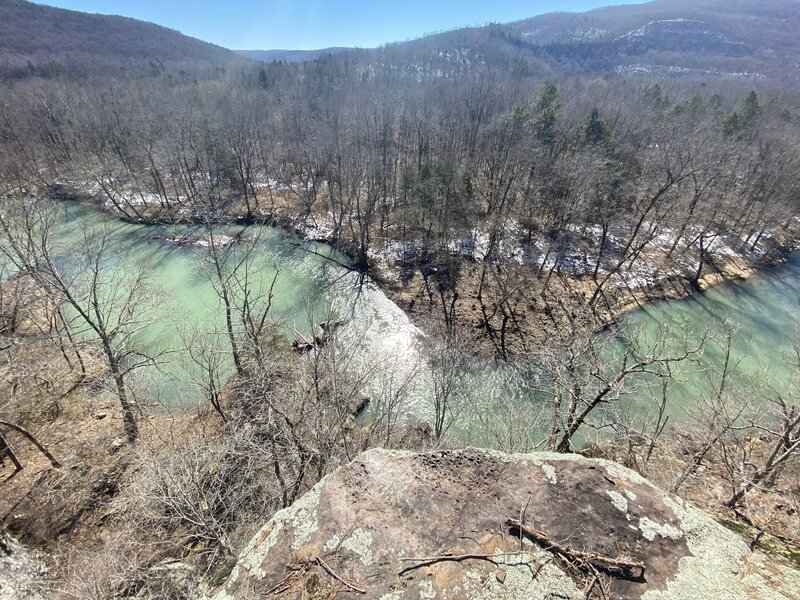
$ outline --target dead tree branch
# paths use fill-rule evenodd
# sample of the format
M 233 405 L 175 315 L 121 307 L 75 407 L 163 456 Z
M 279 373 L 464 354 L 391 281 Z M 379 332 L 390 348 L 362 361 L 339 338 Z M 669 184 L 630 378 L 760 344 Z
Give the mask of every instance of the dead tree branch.
M 644 578 L 645 564 L 642 562 L 628 561 L 609 557 L 595 553 L 589 553 L 581 551 L 562 545 L 548 537 L 545 533 L 525 525 L 514 519 L 507 519 L 507 525 L 521 532 L 543 547 L 560 555 L 569 560 L 582 562 L 607 572 L 617 573 L 621 572 L 633 575 L 638 578 Z M 638 574 L 633 573 L 638 570 Z
M 321 557 L 317 556 L 315 561 L 332 577 L 343 584 L 348 588 L 353 591 L 362 594 L 367 594 L 366 590 L 360 588 L 349 582 L 337 574 L 333 570 Z
M 24 428 L 15 424 L 4 420 L 0 420 L 0 426 L 9 428 L 19 433 L 28 439 L 50 462 L 53 468 L 60 468 L 62 465 L 48 450 L 45 446 L 40 443 L 33 435 Z

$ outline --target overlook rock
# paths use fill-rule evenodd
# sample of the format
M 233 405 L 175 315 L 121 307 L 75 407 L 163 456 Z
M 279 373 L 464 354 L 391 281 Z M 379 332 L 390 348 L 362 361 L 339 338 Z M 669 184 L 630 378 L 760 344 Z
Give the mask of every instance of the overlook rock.
M 469 449 L 422 454 L 377 450 L 368 451 L 324 479 L 290 508 L 280 511 L 253 538 L 215 598 L 376 598 L 387 600 L 448 598 L 495 599 L 604 597 L 657 599 L 668 598 L 800 598 L 800 572 L 772 563 L 763 555 L 751 552 L 744 541 L 693 506 L 658 489 L 636 473 L 611 462 L 572 455 L 545 454 L 513 455 Z

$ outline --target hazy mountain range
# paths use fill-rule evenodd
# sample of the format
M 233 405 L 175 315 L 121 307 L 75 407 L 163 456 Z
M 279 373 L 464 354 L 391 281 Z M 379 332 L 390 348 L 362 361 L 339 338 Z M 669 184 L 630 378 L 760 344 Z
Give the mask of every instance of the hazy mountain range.
M 89 14 L 43 6 L 19 0 L 0 0 L 0 76 L 23 77 L 32 74 L 114 72 L 147 74 L 219 68 L 249 60 L 299 62 L 318 60 L 322 57 L 352 53 L 360 63 L 374 66 L 390 54 L 407 62 L 406 68 L 431 71 L 460 63 L 516 68 L 531 74 L 636 74 L 728 76 L 796 82 L 800 81 L 800 5 L 798 0 L 745 0 L 719 1 L 659 0 L 645 4 L 608 7 L 582 13 L 551 13 L 512 23 L 464 28 L 370 50 L 331 48 L 316 50 L 242 50 L 236 52 L 197 40 L 170 29 L 124 17 Z
M 323 49 L 309 50 L 284 50 L 280 49 L 268 50 L 237 50 L 236 53 L 240 55 L 254 60 L 268 62 L 274 61 L 299 62 L 311 61 L 325 55 L 334 55 L 354 50 L 356 48 L 338 47 L 332 47 Z

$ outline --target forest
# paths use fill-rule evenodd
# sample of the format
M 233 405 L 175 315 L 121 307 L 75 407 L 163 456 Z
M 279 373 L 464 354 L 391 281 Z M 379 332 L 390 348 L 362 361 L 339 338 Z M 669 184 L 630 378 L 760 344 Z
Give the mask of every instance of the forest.
M 796 559 L 800 541 L 798 461 L 800 445 L 800 334 L 782 330 L 786 346 L 745 373 L 748 332 L 708 319 L 708 328 L 676 345 L 668 341 L 668 323 L 651 338 L 630 329 L 626 315 L 660 301 L 685 298 L 768 270 L 790 258 L 800 236 L 800 95 L 773 82 L 731 78 L 542 74 L 538 65 L 504 47 L 489 62 L 462 48 L 446 54 L 423 44 L 338 53 L 299 63 L 246 61 L 206 70 L 172 70 L 153 62 L 149 72 L 122 76 L 36 68 L 0 81 L 0 388 L 0 467 L 8 500 L 1 502 L 7 530 L 49 555 L 48 590 L 58 598 L 195 597 L 199 588 L 223 582 L 254 526 L 298 498 L 326 475 L 368 448 L 443 449 L 475 444 L 514 453 L 539 449 L 612 458 L 721 516 L 761 545 Z M 422 350 L 406 369 L 365 350 L 367 333 L 349 334 L 347 312 L 331 301 L 288 326 L 277 305 L 287 273 L 278 258 L 264 256 L 265 232 L 278 230 L 283 243 L 333 266 L 352 289 L 378 290 L 403 310 Z M 133 226 L 149 240 L 190 253 L 195 277 L 212 290 L 214 322 L 196 325 L 187 312 L 164 316 L 167 291 L 159 283 L 156 263 L 121 264 L 119 257 L 133 251 L 123 232 Z M 138 374 L 164 370 L 179 355 L 191 364 L 178 386 L 190 408 L 150 396 Z M 469 375 L 489 367 L 508 389 L 535 389 L 531 398 L 486 404 L 471 387 Z M 179 327 L 169 346 L 147 344 L 147 333 L 169 320 Z M 691 401 L 675 386 L 691 372 L 697 381 Z M 92 211 L 65 235 L 64 215 Z

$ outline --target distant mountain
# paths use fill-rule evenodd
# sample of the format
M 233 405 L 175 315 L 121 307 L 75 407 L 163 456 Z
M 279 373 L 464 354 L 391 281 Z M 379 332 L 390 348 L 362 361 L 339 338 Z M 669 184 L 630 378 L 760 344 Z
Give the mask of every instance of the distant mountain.
M 657 0 L 646 4 L 613 6 L 576 14 L 553 13 L 507 25 L 508 42 L 548 56 L 558 68 L 581 72 L 657 73 L 674 74 L 723 74 L 753 77 L 800 77 L 800 2 L 796 0 Z
M 617 73 L 631 75 L 723 76 L 756 79 L 768 78 L 800 84 L 800 0 L 657 0 L 643 4 L 613 6 L 582 13 L 551 13 L 507 24 L 494 23 L 486 26 L 460 29 L 390 46 L 395 52 L 415 61 L 413 72 L 457 73 L 470 65 L 483 64 L 541 75 L 567 74 L 574 75 Z
M 312 50 L 238 50 L 234 51 L 240 55 L 255 60 L 265 62 L 277 61 L 294 62 L 305 62 L 314 60 L 322 56 L 339 54 L 354 49 L 343 47 L 331 47 L 322 49 Z
M 35 4 L 21 0 L 0 0 L 0 77 L 23 77 L 31 74 L 50 75 L 66 72 L 79 75 L 106 73 L 144 74 L 168 71 L 173 72 L 220 68 L 236 63 L 245 63 L 245 59 L 228 50 L 184 35 L 171 29 L 125 17 L 91 14 Z
M 209 70 L 255 61 L 303 63 L 317 60 L 332 61 L 358 70 L 358 77 L 375 72 L 404 77 L 458 77 L 477 68 L 494 68 L 538 77 L 609 74 L 732 78 L 775 81 L 800 86 L 800 0 L 658 0 L 642 4 L 613 6 L 580 13 L 551 13 L 515 22 L 459 29 L 372 49 L 330 48 L 315 50 L 243 50 L 235 52 L 182 35 L 170 29 L 124 17 L 88 14 L 43 6 L 19 0 L 0 0 L 0 77 L 23 77 L 31 74 L 50 75 L 67 71 L 78 74 L 111 73 L 124 75 Z

